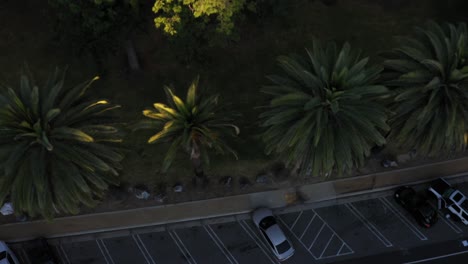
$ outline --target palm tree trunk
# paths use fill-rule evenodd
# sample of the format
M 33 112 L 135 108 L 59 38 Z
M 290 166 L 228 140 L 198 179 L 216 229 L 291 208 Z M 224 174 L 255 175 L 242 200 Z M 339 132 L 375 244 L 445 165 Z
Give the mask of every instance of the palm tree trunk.
M 201 181 L 203 186 L 206 186 L 208 182 L 208 179 L 204 172 L 204 171 L 201 159 L 198 156 L 197 158 L 193 158 L 191 159 L 194 170 L 194 174 L 193 183 L 196 185 L 199 180 Z
M 194 176 L 193 181 L 194 185 L 196 185 L 198 180 L 201 180 L 204 187 L 208 184 L 208 180 L 205 174 L 204 173 L 200 150 L 197 143 L 193 141 L 192 148 L 190 154 L 190 159 L 191 159 L 194 170 L 195 178 Z

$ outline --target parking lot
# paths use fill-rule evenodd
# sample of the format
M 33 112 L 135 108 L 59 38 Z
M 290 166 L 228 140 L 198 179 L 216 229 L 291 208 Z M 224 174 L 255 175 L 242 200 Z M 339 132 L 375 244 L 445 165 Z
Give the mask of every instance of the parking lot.
M 296 249 L 295 255 L 283 263 L 327 263 L 395 251 L 400 251 L 464 237 L 468 235 L 468 228 L 460 223 L 440 217 L 438 223 L 428 229 L 420 227 L 415 221 L 392 197 L 392 190 L 319 204 L 303 205 L 275 210 L 278 221 Z M 250 263 L 261 264 L 278 263 L 265 244 L 248 214 L 162 226 L 146 227 L 120 231 L 54 239 L 48 240 L 64 264 L 77 263 L 137 264 L 142 263 L 174 264 L 181 263 L 197 264 L 206 263 L 225 263 L 229 264 Z M 13 244 L 13 248 L 24 263 L 28 263 L 21 244 Z M 464 193 L 468 193 L 468 182 L 457 185 Z M 428 186 L 421 184 L 419 190 Z

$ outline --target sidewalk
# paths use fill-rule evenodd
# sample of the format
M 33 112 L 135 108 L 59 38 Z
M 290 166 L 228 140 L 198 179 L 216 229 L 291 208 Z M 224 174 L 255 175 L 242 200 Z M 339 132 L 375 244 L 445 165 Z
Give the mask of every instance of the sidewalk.
M 38 237 L 56 237 L 89 233 L 165 224 L 198 219 L 231 215 L 250 212 L 257 207 L 262 206 L 273 208 L 280 208 L 296 202 L 298 194 L 307 203 L 330 200 L 360 193 L 392 188 L 399 185 L 417 182 L 427 181 L 440 177 L 454 175 L 461 176 L 468 171 L 468 157 L 408 168 L 331 181 L 285 189 L 204 200 L 177 204 L 173 204 L 119 211 L 59 218 L 50 224 L 43 220 L 28 222 L 0 225 L 0 240 L 12 242 L 32 239 Z

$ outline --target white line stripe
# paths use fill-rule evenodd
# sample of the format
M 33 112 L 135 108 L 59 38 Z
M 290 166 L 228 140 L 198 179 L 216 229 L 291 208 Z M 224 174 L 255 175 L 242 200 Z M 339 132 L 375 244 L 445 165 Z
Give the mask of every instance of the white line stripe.
M 58 257 L 61 261 L 62 262 L 65 264 L 66 264 L 66 260 L 64 255 L 63 254 L 63 253 L 60 248 L 60 245 L 56 245 L 55 247 Z M 25 252 L 24 253 L 27 260 L 27 263 L 30 264 L 31 262 L 31 260 L 30 260 L 28 255 L 25 250 Z
M 30 261 L 24 248 L 22 247 L 20 250 L 21 260 L 22 258 L 23 263 L 30 264 Z M 57 251 L 59 251 L 58 249 Z
M 323 223 L 321 227 L 316 236 L 311 244 L 308 248 L 309 251 L 313 246 L 315 243 L 321 232 L 325 226 L 325 223 Z
M 212 229 L 212 227 L 208 225 L 208 227 L 211 231 L 212 233 L 219 242 L 224 248 L 226 251 L 231 257 L 233 261 L 237 264 L 239 264 L 237 260 L 236 259 L 227 248 L 223 242 L 219 237 L 216 232 Z
M 168 231 L 169 234 L 178 248 L 179 248 L 180 252 L 184 255 L 188 263 L 192 263 L 192 257 L 188 254 L 190 253 L 185 252 L 179 244 L 179 243 L 176 239 L 172 233 L 172 231 Z
M 181 246 L 185 249 L 187 253 L 191 258 L 192 262 L 194 262 L 194 264 L 197 264 L 197 262 L 193 257 L 190 252 L 186 247 L 184 243 L 182 241 L 178 235 L 175 230 L 172 230 L 172 231 L 174 235 L 178 240 Z
M 344 242 L 338 251 L 336 255 L 337 256 L 339 256 L 341 252 L 345 245 Z
M 458 234 L 461 233 L 462 230 L 459 227 L 452 223 L 447 219 L 446 219 L 445 215 L 442 215 L 439 211 L 438 216 L 439 214 L 439 218 L 441 218 L 452 230 Z
M 338 235 L 331 226 L 330 227 L 327 223 L 315 210 L 311 209 L 318 217 L 321 221 L 322 220 L 333 233 L 333 234 L 341 240 L 347 247 L 351 252 L 351 253 L 355 253 L 354 252 L 351 248 L 345 241 L 345 240 Z
M 281 218 L 282 217 L 277 218 L 280 220 L 289 231 L 299 242 L 306 250 L 307 248 L 307 253 L 308 251 L 310 255 L 316 260 L 318 259 L 315 256 L 308 248 L 297 236 L 298 235 L 295 235 L 292 231 Z
M 62 248 L 62 244 L 59 244 L 59 248 L 63 253 L 63 254 L 65 257 L 66 262 L 69 264 L 71 264 L 70 260 L 69 260 L 68 256 L 65 251 L 63 247 Z
M 405 264 L 411 264 L 425 262 L 432 260 L 440 259 L 452 256 L 454 256 L 468 253 L 468 250 L 465 251 L 457 252 L 456 253 L 448 254 L 440 256 L 429 258 L 414 261 L 408 262 L 403 263 Z
M 306 232 L 313 221 L 315 219 L 316 215 L 316 213 L 311 219 L 306 227 L 303 232 L 299 239 L 303 239 L 302 238 Z
M 244 230 L 250 237 L 259 247 L 264 253 L 267 257 L 272 263 L 279 263 L 273 259 L 267 252 L 264 248 L 264 245 L 258 237 L 248 226 L 243 219 L 242 221 L 238 221 L 241 226 Z M 250 230 L 249 232 L 247 229 L 247 228 Z M 255 235 L 256 239 L 254 237 Z
M 149 252 L 141 238 L 137 233 L 136 235 L 137 239 L 139 240 L 142 246 L 148 255 L 148 256 L 153 264 L 157 264 L 156 263 L 153 258 L 151 254 Z
M 325 259 L 338 257 L 340 256 L 344 256 L 349 255 L 354 253 L 352 252 L 346 252 L 348 253 L 344 253 L 339 255 L 335 255 L 325 256 L 319 259 L 321 260 Z
M 110 263 L 104 251 L 103 250 L 101 245 L 100 244 L 98 239 L 96 239 L 96 244 L 97 242 L 98 247 L 100 250 L 107 264 L 111 264 Z
M 384 197 L 380 197 L 379 200 L 403 222 L 419 239 L 424 241 L 429 239 L 420 231 L 419 231 L 417 227 L 415 226 L 400 212 L 385 198 Z
M 372 223 L 365 218 L 358 210 L 358 209 L 354 207 L 355 206 L 349 203 L 344 205 L 357 217 L 357 218 L 361 220 L 370 231 L 387 247 L 391 247 L 392 245 L 393 244 L 384 237 Z
M 298 221 L 303 212 L 304 211 L 300 211 L 299 215 L 297 217 L 290 228 L 292 230 Z
M 227 249 L 223 246 L 225 245 L 221 246 L 220 244 L 214 237 L 208 229 L 206 225 L 203 225 L 203 226 L 205 230 L 211 238 L 216 245 L 229 261 L 231 264 L 235 264 L 234 263 L 228 255 L 224 250 L 225 249 Z
M 327 243 L 320 256 L 321 259 L 323 255 L 331 242 L 334 236 L 334 234 L 332 234 L 332 235 Z
M 109 251 L 108 250 L 107 246 L 105 245 L 104 240 L 100 239 L 100 241 L 104 249 L 108 256 L 111 263 L 114 264 L 115 264 L 115 263 Z
M 139 244 L 138 240 L 136 239 L 135 235 L 132 235 L 132 237 L 134 240 L 137 246 L 141 252 L 144 257 L 146 261 L 146 263 L 150 264 L 150 262 L 147 257 L 145 253 Z

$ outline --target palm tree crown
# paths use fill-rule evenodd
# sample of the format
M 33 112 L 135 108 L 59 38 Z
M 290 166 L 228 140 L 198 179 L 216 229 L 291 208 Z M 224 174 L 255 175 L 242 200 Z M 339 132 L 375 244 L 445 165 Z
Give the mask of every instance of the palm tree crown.
M 267 145 L 266 150 L 268 154 L 275 152 L 289 164 L 299 169 L 299 174 L 305 174 L 310 168 L 312 175 L 328 174 L 335 168 L 340 173 L 348 170 L 355 166 L 362 165 L 374 144 L 381 145 L 386 142 L 381 132 L 387 130 L 385 107 L 378 103 L 377 99 L 386 94 L 387 90 L 384 86 L 374 84 L 381 70 L 380 68 L 367 66 L 368 59 L 353 51 L 347 43 L 339 50 L 334 43 L 329 43 L 324 49 L 318 41 L 314 41 L 312 50 L 307 50 L 308 57 L 304 59 L 296 56 L 278 57 L 279 65 L 285 72 L 284 76 L 271 76 L 267 77 L 273 84 L 264 88 L 264 92 L 273 97 L 267 109 L 260 117 L 263 126 L 266 130 L 263 134 L 263 140 Z
M 464 135 L 467 127 L 468 99 L 468 37 L 466 24 L 462 23 L 457 26 L 450 24 L 441 26 L 433 22 L 429 22 L 426 29 L 416 28 L 414 38 L 400 38 L 400 46 L 389 53 L 384 64 L 387 78 L 387 86 L 393 89 L 395 95 L 393 107 L 395 114 L 391 120 L 392 130 L 390 134 L 390 139 L 395 140 L 400 146 L 415 148 L 420 154 L 433 156 L 437 154 L 448 153 L 454 150 L 459 151 L 465 149 Z
M 230 153 L 237 157 L 236 152 L 222 139 L 227 135 L 235 135 L 239 134 L 239 128 L 231 123 L 233 120 L 230 113 L 224 111 L 223 107 L 218 101 L 219 95 L 206 96 L 197 94 L 198 78 L 192 82 L 188 89 L 185 102 L 174 94 L 172 89 L 168 87 L 164 87 L 166 93 L 168 97 L 168 105 L 160 103 L 154 103 L 154 109 L 148 109 L 143 111 L 143 115 L 151 119 L 142 122 L 135 128 L 157 128 L 158 132 L 148 139 L 148 143 L 167 142 L 171 142 L 171 145 L 163 162 L 162 171 L 165 173 L 170 166 L 174 159 L 178 149 L 182 149 L 189 154 L 195 168 L 195 172 L 201 169 L 202 164 L 209 165 L 208 149 L 212 149 L 221 154 Z
M 16 213 L 26 213 L 31 216 L 40 214 L 48 219 L 52 218 L 55 213 L 78 213 L 80 204 L 93 207 L 96 203 L 95 198 L 103 195 L 109 184 L 118 184 L 118 171 L 122 157 L 115 148 L 108 145 L 120 140 L 116 137 L 117 129 L 109 123 L 109 116 L 105 115 L 107 111 L 118 107 L 103 100 L 85 99 L 86 90 L 95 79 L 69 89 L 64 86 L 64 73 L 56 70 L 43 87 L 39 88 L 34 82 L 29 73 L 22 74 L 19 89 L 6 87 L 0 97 L 0 205 L 7 196 L 11 197 Z

